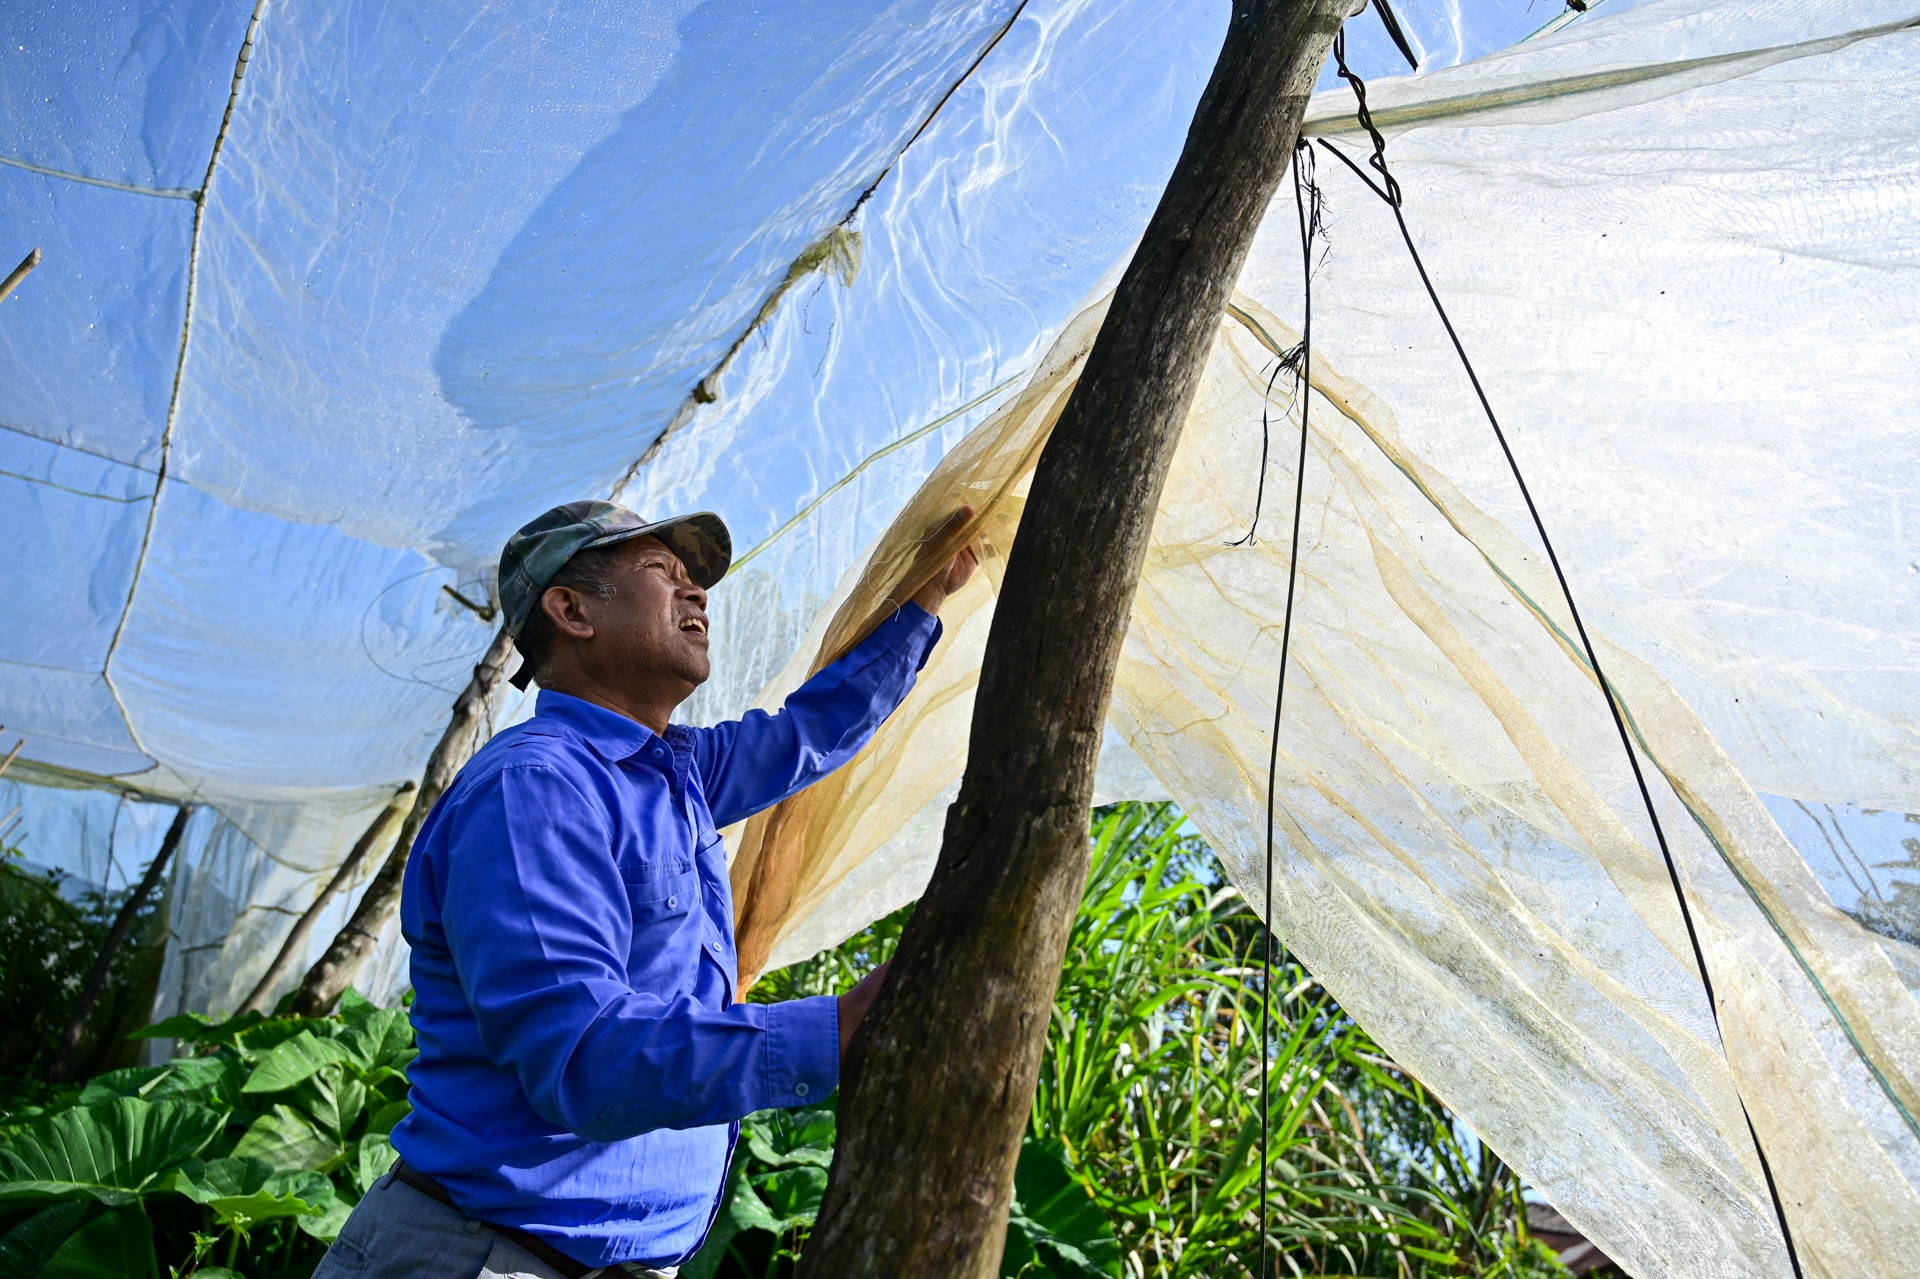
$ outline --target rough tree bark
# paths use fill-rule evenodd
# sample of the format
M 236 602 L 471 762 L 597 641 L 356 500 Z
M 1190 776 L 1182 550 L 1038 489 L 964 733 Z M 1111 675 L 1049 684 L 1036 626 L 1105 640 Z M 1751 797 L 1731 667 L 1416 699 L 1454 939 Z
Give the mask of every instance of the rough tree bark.
M 272 992 L 304 951 L 309 937 L 321 914 L 351 879 L 364 859 L 408 809 L 417 788 L 413 781 L 405 782 L 368 826 L 332 877 L 293 926 L 279 951 L 247 998 L 241 1003 L 236 1012 L 267 1011 Z
M 1337 29 L 1354 0 L 1236 0 L 1225 43 L 1163 197 L 1128 268 L 1074 393 L 1041 457 L 1003 585 L 982 667 L 965 778 L 948 816 L 936 873 L 906 929 L 886 987 L 853 1044 L 843 1077 L 837 1149 L 825 1200 L 799 1270 L 802 1276 L 975 1277 L 997 1275 L 1020 1136 L 1027 1121 L 1068 930 L 1086 876 L 1093 767 L 1132 600 L 1168 465 L 1230 291 L 1294 148 L 1306 101 Z
M 399 902 L 407 860 L 414 839 L 442 793 L 481 744 L 491 698 L 501 682 L 514 646 L 504 627 L 497 634 L 453 706 L 449 724 L 428 760 L 416 799 L 387 858 L 325 954 L 309 969 L 288 1008 L 292 1014 L 317 1017 L 329 1011 L 377 946 L 380 933 Z
M 76 1007 L 58 1043 L 48 1068 L 48 1081 L 58 1084 L 69 1081 L 73 1072 L 75 1053 L 89 1017 L 103 988 L 115 956 L 140 910 L 151 896 L 178 847 L 194 808 L 192 804 L 184 804 L 177 808 L 158 850 L 143 877 L 116 915 L 84 984 Z

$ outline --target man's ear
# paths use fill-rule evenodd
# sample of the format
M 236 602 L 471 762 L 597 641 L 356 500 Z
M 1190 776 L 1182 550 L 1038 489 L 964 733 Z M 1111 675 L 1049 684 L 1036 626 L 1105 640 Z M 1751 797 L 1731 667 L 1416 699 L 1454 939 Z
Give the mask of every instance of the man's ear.
M 569 587 L 555 586 L 546 589 L 541 596 L 540 605 L 556 632 L 577 640 L 592 639 L 596 630 L 585 615 L 583 595 Z

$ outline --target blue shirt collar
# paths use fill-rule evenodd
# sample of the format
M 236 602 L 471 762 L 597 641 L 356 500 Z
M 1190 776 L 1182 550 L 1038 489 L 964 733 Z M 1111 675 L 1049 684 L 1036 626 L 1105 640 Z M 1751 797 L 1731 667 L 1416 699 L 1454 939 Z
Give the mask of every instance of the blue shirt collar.
M 635 755 L 645 748 L 656 736 L 649 728 L 620 713 L 574 696 L 542 688 L 536 703 L 536 717 L 559 721 L 577 732 L 599 754 L 611 764 Z

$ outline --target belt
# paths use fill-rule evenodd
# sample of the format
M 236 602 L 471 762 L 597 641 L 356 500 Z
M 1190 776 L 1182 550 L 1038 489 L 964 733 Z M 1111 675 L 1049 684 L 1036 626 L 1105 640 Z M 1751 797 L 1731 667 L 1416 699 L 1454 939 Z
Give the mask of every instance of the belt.
M 582 1279 L 601 1268 L 584 1265 L 536 1236 L 516 1228 L 483 1222 L 487 1228 L 511 1240 L 567 1279 Z M 408 1166 L 404 1161 L 395 1164 L 392 1171 L 394 1178 L 403 1184 L 455 1210 L 461 1211 L 447 1190 L 434 1178 Z

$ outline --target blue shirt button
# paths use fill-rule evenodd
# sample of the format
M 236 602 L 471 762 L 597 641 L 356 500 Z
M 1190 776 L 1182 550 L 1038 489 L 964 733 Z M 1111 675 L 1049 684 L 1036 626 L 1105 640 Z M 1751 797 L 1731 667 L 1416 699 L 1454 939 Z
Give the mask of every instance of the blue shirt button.
M 793 1091 L 796 1096 L 803 1097 L 807 1096 L 810 1091 L 809 1085 L 805 1081 L 795 1084 Z
M 666 905 L 669 910 L 677 909 L 677 897 L 671 896 L 667 900 Z

